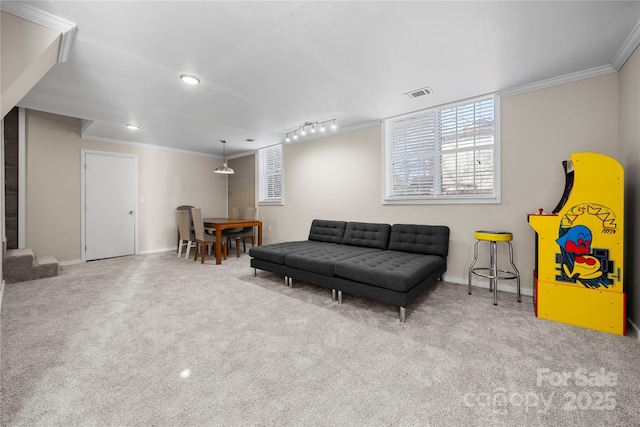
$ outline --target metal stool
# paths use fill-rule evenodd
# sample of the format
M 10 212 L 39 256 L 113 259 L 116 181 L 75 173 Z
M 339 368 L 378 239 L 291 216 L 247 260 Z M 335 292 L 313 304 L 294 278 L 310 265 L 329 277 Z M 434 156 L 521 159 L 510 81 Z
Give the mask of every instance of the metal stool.
M 474 259 L 469 268 L 469 277 L 468 292 L 471 296 L 471 290 L 472 274 L 490 279 L 490 291 L 494 292 L 494 305 L 497 305 L 497 280 L 504 280 L 517 279 L 517 296 L 518 302 L 521 302 L 520 282 L 520 277 L 519 272 L 513 261 L 513 249 L 511 243 L 512 237 L 512 233 L 503 231 L 476 231 L 475 234 L 476 241 L 474 249 Z M 508 244 L 509 250 L 510 261 L 513 271 L 506 270 L 497 268 L 497 242 L 503 242 Z M 478 255 L 478 244 L 482 241 L 487 241 L 490 245 L 490 267 L 474 267 L 477 261 Z

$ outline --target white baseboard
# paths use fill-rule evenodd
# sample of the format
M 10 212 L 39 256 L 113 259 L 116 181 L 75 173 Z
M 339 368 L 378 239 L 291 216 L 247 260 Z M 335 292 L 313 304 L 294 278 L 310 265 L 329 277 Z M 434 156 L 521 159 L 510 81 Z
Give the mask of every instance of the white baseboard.
M 80 264 L 84 262 L 81 260 L 70 260 L 68 261 L 59 262 L 59 265 L 62 266 L 67 266 L 71 265 Z
M 627 322 L 628 326 L 627 331 L 628 336 L 630 334 L 637 338 L 640 342 L 640 329 L 634 324 L 630 318 L 627 318 Z
M 498 290 L 512 293 L 517 294 L 517 286 L 513 280 L 499 280 L 498 283 Z M 459 278 L 451 277 L 445 274 L 444 280 L 448 282 L 456 283 L 457 284 L 468 285 L 468 278 L 463 279 Z M 474 280 L 472 282 L 472 287 L 476 288 L 474 287 L 489 289 L 489 281 L 477 280 L 474 276 Z M 528 288 L 521 288 L 521 295 L 533 297 L 533 290 Z
M 640 341 L 640 328 L 632 322 L 631 318 L 627 318 L 627 335 L 632 335 Z M 499 290 L 513 293 L 517 293 L 517 287 L 514 285 L 505 283 L 504 281 L 499 281 Z M 445 275 L 445 281 L 464 285 L 468 285 L 468 279 L 453 278 Z M 488 289 L 490 284 L 487 282 L 474 280 L 471 285 L 475 288 L 476 287 Z M 521 289 L 521 295 L 533 296 L 533 291 L 530 289 Z
M 163 248 L 144 251 L 143 251 L 139 253 L 140 255 L 158 253 L 167 252 L 172 251 L 177 252 L 177 248 L 175 247 L 171 247 L 167 248 Z M 61 266 L 67 266 L 79 264 L 86 262 L 80 259 L 76 260 L 71 260 L 59 262 L 60 267 Z
M 149 254 L 159 253 L 173 251 L 177 253 L 177 247 L 170 247 L 168 248 L 153 249 L 151 250 L 142 251 L 139 253 L 140 255 Z

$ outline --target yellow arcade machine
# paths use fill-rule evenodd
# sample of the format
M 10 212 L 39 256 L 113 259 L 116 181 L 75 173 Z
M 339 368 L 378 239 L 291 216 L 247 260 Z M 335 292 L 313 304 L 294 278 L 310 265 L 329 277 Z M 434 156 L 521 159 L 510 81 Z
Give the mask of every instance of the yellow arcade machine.
M 566 182 L 564 192 L 560 201 L 552 213 L 546 213 L 540 208 L 538 214 L 528 214 L 528 221 L 536 233 L 536 255 L 534 276 L 536 317 L 620 335 L 626 335 L 626 302 L 623 286 L 624 248 L 624 172 L 622 166 L 612 158 L 599 153 L 572 153 L 570 161 L 563 161 Z

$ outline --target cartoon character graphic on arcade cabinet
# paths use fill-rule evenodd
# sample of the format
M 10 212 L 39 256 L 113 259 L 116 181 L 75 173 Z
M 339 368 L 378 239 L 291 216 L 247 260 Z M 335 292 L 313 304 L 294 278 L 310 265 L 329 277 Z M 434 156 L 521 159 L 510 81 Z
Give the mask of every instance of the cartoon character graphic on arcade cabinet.
M 556 241 L 560 247 L 561 252 L 559 261 L 561 265 L 561 271 L 558 280 L 574 283 L 578 282 L 587 288 L 595 289 L 601 287 L 607 288 L 613 284 L 612 280 L 608 279 L 605 273 L 609 263 L 607 257 L 607 250 L 603 253 L 604 257 L 596 257 L 592 251 L 593 238 L 593 234 L 587 226 L 581 225 L 577 225 L 566 228 L 561 226 L 559 232 L 559 237 Z M 604 270 L 602 263 L 606 264 Z

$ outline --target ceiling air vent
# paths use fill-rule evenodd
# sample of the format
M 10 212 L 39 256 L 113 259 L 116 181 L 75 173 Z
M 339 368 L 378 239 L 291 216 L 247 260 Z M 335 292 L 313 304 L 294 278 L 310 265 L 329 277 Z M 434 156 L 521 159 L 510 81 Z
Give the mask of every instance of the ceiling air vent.
M 425 88 L 413 90 L 404 94 L 406 96 L 412 99 L 415 98 L 431 94 L 433 93 L 433 90 L 429 87 L 425 87 Z

